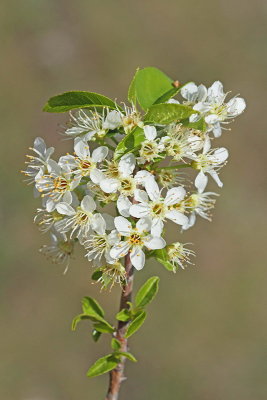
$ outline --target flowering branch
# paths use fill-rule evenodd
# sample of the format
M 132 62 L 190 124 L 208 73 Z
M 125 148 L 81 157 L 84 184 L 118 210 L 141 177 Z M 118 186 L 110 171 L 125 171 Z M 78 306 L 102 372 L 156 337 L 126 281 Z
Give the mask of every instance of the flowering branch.
M 218 173 L 228 160 L 228 151 L 225 147 L 212 148 L 213 141 L 222 134 L 231 120 L 243 112 L 246 106 L 243 98 L 235 97 L 227 101 L 221 82 L 217 81 L 209 88 L 191 82 L 181 86 L 179 82 L 171 79 L 158 69 L 149 67 L 137 71 L 129 87 L 128 98 L 130 105 L 121 105 L 102 95 L 85 91 L 68 92 L 51 98 L 43 109 L 48 112 L 69 112 L 69 120 L 64 129 L 64 136 L 74 140 L 74 153 L 62 155 L 57 162 L 52 159 L 54 148 L 47 148 L 43 139 L 36 138 L 24 172 L 29 183 L 34 184 L 34 195 L 41 198 L 41 206 L 37 210 L 35 221 L 42 232 L 50 232 L 51 244 L 42 246 L 40 251 L 56 263 L 64 263 L 66 273 L 76 245 L 80 244 L 85 251 L 85 257 L 94 268 L 92 279 L 100 284 L 102 289 L 112 288 L 117 283 L 122 289 L 120 309 L 116 316 L 118 327 L 106 320 L 104 310 L 96 300 L 85 296 L 82 301 L 82 313 L 75 317 L 72 324 L 73 331 L 81 321 L 88 320 L 92 325 L 92 338 L 96 343 L 104 333 L 111 335 L 111 352 L 97 360 L 86 373 L 90 377 L 110 372 L 110 383 L 106 400 L 118 399 L 120 384 L 123 378 L 125 360 L 136 361 L 135 357 L 128 351 L 127 339 L 140 328 L 146 319 L 146 308 L 158 291 L 159 277 L 151 277 L 143 285 L 132 300 L 133 270 L 142 270 L 148 258 L 154 258 L 170 272 L 192 264 L 193 251 L 179 241 L 167 244 L 164 238 L 166 224 L 171 221 L 185 231 L 194 225 L 199 216 L 210 221 L 217 193 L 205 191 L 210 176 L 220 188 L 224 186 Z M 180 169 L 190 168 L 197 174 L 192 182 Z M 167 162 L 167 166 L 159 166 L 162 161 Z M 180 95 L 180 100 L 173 98 Z

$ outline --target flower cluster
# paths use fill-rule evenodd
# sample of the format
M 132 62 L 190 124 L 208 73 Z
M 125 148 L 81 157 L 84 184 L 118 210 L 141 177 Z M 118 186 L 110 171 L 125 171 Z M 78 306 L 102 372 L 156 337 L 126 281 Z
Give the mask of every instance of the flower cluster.
M 64 130 L 64 136 L 74 140 L 73 153 L 61 156 L 56 162 L 52 157 L 54 148 L 47 148 L 43 139 L 37 138 L 32 149 L 34 156 L 28 156 L 27 167 L 24 172 L 30 183 L 34 184 L 34 194 L 41 197 L 41 207 L 37 209 L 35 221 L 42 232 L 51 232 L 51 244 L 41 248 L 41 252 L 48 256 L 54 261 L 68 264 L 77 241 L 85 250 L 85 255 L 89 262 L 98 268 L 98 278 L 104 287 L 115 282 L 123 284 L 125 277 L 123 258 L 128 254 L 132 264 L 137 270 L 143 269 L 147 257 L 156 257 L 160 263 L 164 254 L 164 261 L 175 271 L 178 266 L 182 268 L 191 263 L 190 257 L 195 253 L 180 242 L 167 244 L 164 238 L 166 224 L 170 221 L 177 225 L 177 233 L 188 229 L 194 225 L 198 216 L 210 221 L 217 194 L 205 190 L 210 176 L 220 188 L 223 184 L 219 176 L 220 169 L 225 165 L 228 158 L 228 151 L 223 147 L 212 147 L 214 139 L 221 135 L 223 126 L 231 119 L 242 113 L 245 108 L 245 101 L 237 96 L 226 103 L 222 85 L 218 80 L 209 88 L 191 83 L 185 85 L 180 89 L 181 100 L 170 99 L 159 105 L 167 107 L 173 104 L 178 113 L 180 105 L 191 114 L 188 118 L 175 118 L 169 123 L 148 120 L 133 102 L 130 107 L 124 106 L 87 108 L 83 107 L 70 111 L 70 119 Z M 186 167 L 196 172 L 193 180 L 183 172 Z

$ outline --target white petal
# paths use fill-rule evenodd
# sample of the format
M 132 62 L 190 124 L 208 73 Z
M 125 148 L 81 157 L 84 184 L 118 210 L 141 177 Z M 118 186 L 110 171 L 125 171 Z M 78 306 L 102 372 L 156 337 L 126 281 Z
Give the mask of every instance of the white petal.
M 218 175 L 217 172 L 213 171 L 215 170 L 210 170 L 212 171 L 209 171 L 209 173 L 212 177 L 219 187 L 223 187 L 223 184 Z
M 116 228 L 119 233 L 124 236 L 129 236 L 132 229 L 132 225 L 131 224 L 127 219 L 121 216 L 117 216 L 119 217 L 115 217 L 114 222 Z
M 146 217 L 139 219 L 136 225 L 136 227 L 139 232 L 146 232 L 150 231 L 151 227 L 151 219 L 149 217 Z
M 143 170 L 138 171 L 135 175 L 134 178 L 137 184 L 144 185 L 145 180 L 150 177 L 154 178 L 153 177 L 153 176 L 149 171 Z
M 106 213 L 102 213 L 102 217 L 104 218 L 106 226 L 106 230 L 113 230 L 115 228 L 114 221 L 114 217 Z
M 193 102 L 196 101 L 198 93 L 198 88 L 196 84 L 192 82 L 189 83 L 185 85 L 181 88 L 181 94 L 186 100 L 193 101 Z
M 105 177 L 103 173 L 103 172 L 96 168 L 95 168 L 90 171 L 90 179 L 91 179 L 93 183 L 98 184 L 103 180 L 105 179 Z
M 129 243 L 125 241 L 121 241 L 113 247 L 110 251 L 110 256 L 115 259 L 122 257 L 124 257 L 128 252 L 130 248 L 131 247 Z
M 152 201 L 156 201 L 159 200 L 160 196 L 160 192 L 159 187 L 157 183 L 154 178 L 155 177 L 150 177 L 145 180 L 145 188 L 147 192 L 149 197 Z
M 181 187 L 176 187 L 169 189 L 166 195 L 164 202 L 167 206 L 173 205 L 179 203 L 185 197 L 186 191 L 183 187 L 179 186 Z
M 197 214 L 193 213 L 189 215 L 187 223 L 182 226 L 182 229 L 185 230 L 189 229 L 190 228 L 195 224 L 196 220 L 196 215 Z
M 153 218 L 152 222 L 151 231 L 152 236 L 159 237 L 161 236 L 163 230 L 164 224 L 162 220 L 158 218 Z
M 149 201 L 147 193 L 143 190 L 137 189 L 134 192 L 134 199 L 139 202 L 143 203 L 147 203 Z
M 198 190 L 199 193 L 202 193 L 205 189 L 207 185 L 208 181 L 208 178 L 201 170 L 196 177 L 194 182 L 195 186 Z
M 219 116 L 216 114 L 211 114 L 205 117 L 205 122 L 208 124 L 214 124 L 218 122 L 219 120 Z
M 220 163 L 225 162 L 229 155 L 228 151 L 227 149 L 222 147 L 223 148 L 216 149 L 213 154 L 219 164 Z
M 243 98 L 239 98 L 238 97 L 231 99 L 227 104 L 227 111 L 230 116 L 234 117 L 239 115 L 245 110 L 246 106 L 245 100 Z
M 210 104 L 208 103 L 202 102 L 198 102 L 200 103 L 195 104 L 193 108 L 195 110 L 200 112 L 201 113 L 205 113 L 209 111 L 210 109 Z
M 148 215 L 150 211 L 150 206 L 149 208 L 148 204 L 142 203 L 138 204 L 135 204 L 131 206 L 129 211 L 131 216 L 132 216 L 136 218 L 140 218 L 144 217 Z
M 92 220 L 92 227 L 94 231 L 101 235 L 105 234 L 106 226 L 106 225 L 105 221 L 103 217 L 100 213 L 95 213 Z
M 174 104 L 179 104 L 181 103 L 177 100 L 172 98 L 168 100 L 167 103 Z
M 132 205 L 128 198 L 122 195 L 120 195 L 117 201 L 117 207 L 120 214 L 125 217 L 129 217 L 130 215 L 129 210 Z
M 223 86 L 221 82 L 219 81 L 215 81 L 212 86 L 208 89 L 208 94 L 207 101 L 213 103 L 220 104 L 223 102 L 225 95 L 223 91 Z
M 46 150 L 46 146 L 45 142 L 41 137 L 37 137 L 34 141 L 34 149 L 36 149 L 40 154 L 44 155 L 44 154 Z
M 120 184 L 120 182 L 116 179 L 110 178 L 106 178 L 100 182 L 100 188 L 106 193 L 115 193 L 117 190 Z
M 148 125 L 144 127 L 144 131 L 146 139 L 150 141 L 153 141 L 157 136 L 157 132 L 155 127 L 154 126 L 150 126 Z
M 105 146 L 100 146 L 94 150 L 92 154 L 92 158 L 93 162 L 97 163 L 103 161 L 106 157 L 108 153 L 108 148 Z
M 79 184 L 81 179 L 81 176 L 78 176 L 74 177 L 70 184 L 70 190 L 74 190 Z
M 120 159 L 118 168 L 121 174 L 125 176 L 131 175 L 133 173 L 135 166 L 135 156 L 131 153 L 125 155 Z
M 84 142 L 81 138 L 77 137 L 74 141 L 74 149 L 77 156 L 82 159 L 86 159 L 89 155 L 90 156 L 89 148 L 88 144 Z
M 186 224 L 189 218 L 180 212 L 176 210 L 171 210 L 166 213 L 166 218 L 170 219 L 171 220 L 177 224 L 182 225 Z
M 52 199 L 48 199 L 46 202 L 45 206 L 47 211 L 50 212 L 54 211 L 55 209 L 56 204 L 55 203 Z
M 58 213 L 65 215 L 72 216 L 76 214 L 75 210 L 67 203 L 61 202 L 56 205 L 56 209 Z
M 69 192 L 66 192 L 63 196 L 63 202 L 66 203 L 71 204 L 72 202 L 72 193 L 68 191 Z
M 130 259 L 133 265 L 137 270 L 141 270 L 144 267 L 145 263 L 145 255 L 143 251 L 142 251 L 140 247 L 134 247 L 131 252 L 130 255 Z
M 96 209 L 96 204 L 92 197 L 88 195 L 87 195 L 82 199 L 81 203 L 81 207 L 83 211 L 88 212 L 90 213 Z
M 157 249 L 161 249 L 165 247 L 166 245 L 166 244 L 165 240 L 161 237 L 151 237 L 145 242 L 145 246 L 149 249 L 153 249 L 151 250 Z
M 202 102 L 206 100 L 207 94 L 207 88 L 202 84 L 201 83 L 198 87 L 198 101 Z
M 116 110 L 112 110 L 112 111 L 108 113 L 103 124 L 103 129 L 109 129 L 113 130 L 120 126 L 122 123 L 122 118 L 121 114 L 117 111 Z
M 204 140 L 203 151 L 204 155 L 205 154 L 210 150 L 211 146 L 211 142 L 209 136 L 207 135 Z
M 191 116 L 190 114 L 189 121 L 191 123 L 193 123 L 199 121 L 201 117 L 201 114 L 192 114 Z
M 217 138 L 221 136 L 222 132 L 222 130 L 219 122 L 218 122 L 214 124 L 212 128 L 213 133 L 215 138 Z

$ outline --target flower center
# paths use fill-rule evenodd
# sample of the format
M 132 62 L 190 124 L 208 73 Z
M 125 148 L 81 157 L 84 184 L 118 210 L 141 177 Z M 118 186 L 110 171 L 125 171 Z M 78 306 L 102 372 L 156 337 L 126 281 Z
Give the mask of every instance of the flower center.
M 66 191 L 67 189 L 68 191 L 68 183 L 66 179 L 62 177 L 58 177 L 56 178 L 55 178 L 53 183 L 54 185 L 54 191 L 57 192 L 61 193 Z
M 135 182 L 133 178 L 122 178 L 120 182 L 121 184 L 121 193 L 127 195 L 132 195 L 136 187 Z
M 76 215 L 75 218 L 77 226 L 78 225 L 85 225 L 89 222 L 90 216 L 88 214 L 81 210 L 79 210 Z
M 92 170 L 95 165 L 91 160 L 79 160 L 79 169 L 81 170 L 81 174 L 84 176 L 90 175 L 89 174 L 91 170 Z
M 152 203 L 151 208 L 151 212 L 154 217 L 159 217 L 163 218 L 165 214 L 166 210 L 166 205 L 165 207 L 164 203 Z
M 107 162 L 107 164 L 104 170 L 105 174 L 108 178 L 117 178 L 119 175 L 118 164 L 116 162 L 110 161 L 111 162 Z
M 142 238 L 141 235 L 135 232 L 131 234 L 128 240 L 128 242 L 132 245 L 139 245 L 139 246 L 143 244 Z

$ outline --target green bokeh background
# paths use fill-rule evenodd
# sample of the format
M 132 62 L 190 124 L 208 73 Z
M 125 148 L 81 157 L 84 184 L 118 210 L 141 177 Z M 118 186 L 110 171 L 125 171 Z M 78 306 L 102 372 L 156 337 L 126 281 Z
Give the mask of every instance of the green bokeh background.
M 266 100 L 267 74 L 266 27 L 267 5 L 265 0 L 225 0 L 191 1 L 187 0 L 115 1 L 3 0 L 0 6 L 1 61 L 0 65 L 1 149 L 1 250 L 0 289 L 1 329 L 0 398 L 7 400 L 91 400 L 104 398 L 108 376 L 86 379 L 86 371 L 93 361 L 108 352 L 108 341 L 102 340 L 96 345 L 91 341 L 89 326 L 84 322 L 74 334 L 70 329 L 71 318 L 79 311 L 81 298 L 85 295 L 95 296 L 113 315 L 118 307 L 119 290 L 100 294 L 97 287 L 90 282 L 91 267 L 78 252 L 68 274 L 63 276 L 61 267 L 52 265 L 36 251 L 47 240 L 31 222 L 39 201 L 32 199 L 32 189 L 24 185 L 20 171 L 23 167 L 24 157 L 36 136 L 43 136 L 48 144 L 56 147 L 59 154 L 70 149 L 70 143 L 63 142 L 57 133 L 59 124 L 66 120 L 66 116 L 44 114 L 41 110 L 48 97 L 67 90 L 92 90 L 125 101 L 128 84 L 137 66 L 157 66 L 182 83 L 191 80 L 208 85 L 219 78 L 233 94 L 239 93 L 246 98 L 248 106 L 246 113 L 238 119 L 217 143 L 226 146 L 230 152 L 230 161 L 221 174 L 225 185 L 218 200 L 212 224 L 199 219 L 197 226 L 183 234 L 182 242 L 193 242 L 197 256 L 196 265 L 174 275 L 151 263 L 135 277 L 138 286 L 149 276 L 157 274 L 161 277 L 160 291 L 150 310 L 148 319 L 139 334 L 131 339 L 131 350 L 139 360 L 138 364 L 127 364 L 127 380 L 123 385 L 121 399 L 134 400 L 161 399 L 206 400 L 265 400 L 267 396 L 267 314 L 266 177 Z M 172 236 L 178 232 L 172 225 Z

